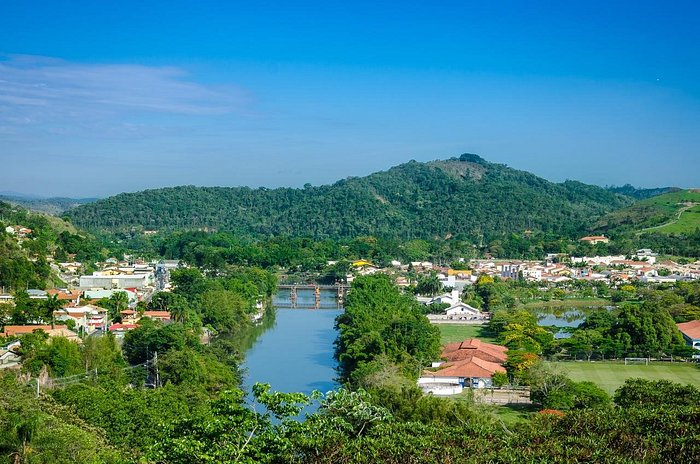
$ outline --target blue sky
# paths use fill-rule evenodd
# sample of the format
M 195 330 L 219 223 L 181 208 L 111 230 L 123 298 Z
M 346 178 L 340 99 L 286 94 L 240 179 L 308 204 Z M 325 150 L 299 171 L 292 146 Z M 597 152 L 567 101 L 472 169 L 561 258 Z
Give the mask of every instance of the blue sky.
M 0 2 L 0 163 L 3 173 L 0 189 L 45 195 L 98 196 L 169 185 L 280 186 L 330 183 L 350 175 L 363 175 L 414 159 L 424 161 L 470 153 L 557 181 L 572 179 L 598 184 L 700 187 L 700 5 L 696 2 L 595 1 L 581 2 L 362 2 L 324 2 L 42 1 Z

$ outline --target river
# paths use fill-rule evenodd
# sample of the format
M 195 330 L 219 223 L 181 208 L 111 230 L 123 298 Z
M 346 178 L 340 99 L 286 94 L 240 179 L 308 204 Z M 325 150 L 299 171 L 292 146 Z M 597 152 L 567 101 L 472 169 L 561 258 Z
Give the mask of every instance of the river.
M 295 309 L 290 309 L 291 302 L 288 291 L 280 291 L 273 299 L 272 304 L 275 309 L 274 319 L 246 353 L 245 366 L 247 370 L 244 383 L 247 390 L 256 382 L 269 383 L 274 391 L 311 393 L 314 389 L 325 393 L 337 387 L 336 376 L 336 362 L 333 356 L 336 333 L 334 326 L 336 316 L 342 312 L 336 301 L 334 291 L 321 291 L 320 309 L 309 309 L 315 307 L 315 298 L 312 290 L 299 290 Z

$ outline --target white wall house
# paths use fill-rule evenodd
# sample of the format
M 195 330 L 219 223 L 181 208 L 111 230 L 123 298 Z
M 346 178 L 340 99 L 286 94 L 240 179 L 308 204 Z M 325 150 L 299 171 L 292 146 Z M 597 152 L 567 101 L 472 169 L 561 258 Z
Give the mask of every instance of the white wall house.
M 484 314 L 480 310 L 460 301 L 457 303 L 446 309 L 445 313 L 449 318 L 456 319 L 468 319 L 466 320 L 480 319 L 484 318 Z

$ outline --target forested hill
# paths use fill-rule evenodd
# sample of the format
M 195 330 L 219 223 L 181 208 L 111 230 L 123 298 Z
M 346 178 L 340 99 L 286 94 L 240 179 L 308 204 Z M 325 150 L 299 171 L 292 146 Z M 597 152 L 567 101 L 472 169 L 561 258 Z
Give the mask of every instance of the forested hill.
M 266 189 L 182 186 L 122 194 L 72 209 L 65 214 L 76 224 L 87 229 L 121 230 L 135 227 L 147 230 L 164 230 L 206 228 L 231 231 L 256 237 L 278 235 L 343 238 L 367 235 L 396 238 L 429 238 L 459 236 L 475 240 L 531 230 L 574 236 L 581 233 L 603 214 L 630 204 L 634 200 L 601 188 L 573 181 L 553 183 L 529 173 L 490 163 L 475 155 L 465 154 L 460 157 L 423 163 L 413 161 L 365 177 L 340 180 L 334 184 L 316 187 Z
M 6 194 L 0 195 L 0 201 L 21 207 L 28 210 L 54 215 L 59 215 L 65 211 L 79 205 L 88 203 L 98 200 L 95 198 L 86 198 L 78 199 L 62 197 L 42 198 L 36 198 L 18 195 Z

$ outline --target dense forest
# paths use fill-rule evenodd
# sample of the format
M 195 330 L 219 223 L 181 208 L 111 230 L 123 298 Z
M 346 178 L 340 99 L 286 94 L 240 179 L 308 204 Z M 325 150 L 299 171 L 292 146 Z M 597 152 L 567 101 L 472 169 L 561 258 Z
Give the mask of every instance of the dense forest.
M 585 231 L 592 219 L 632 203 L 633 199 L 597 187 L 573 181 L 553 183 L 526 172 L 487 162 L 476 155 L 465 154 L 460 157 L 424 163 L 412 161 L 362 178 L 348 178 L 329 185 L 315 187 L 308 185 L 301 189 L 284 188 L 266 189 L 183 186 L 123 194 L 72 209 L 65 214 L 75 224 L 89 230 L 167 230 L 193 229 L 224 230 L 258 238 L 276 235 L 321 238 L 352 238 L 365 235 L 406 240 L 417 238 L 427 239 L 457 237 L 477 243 L 510 233 L 539 232 L 574 237 Z

